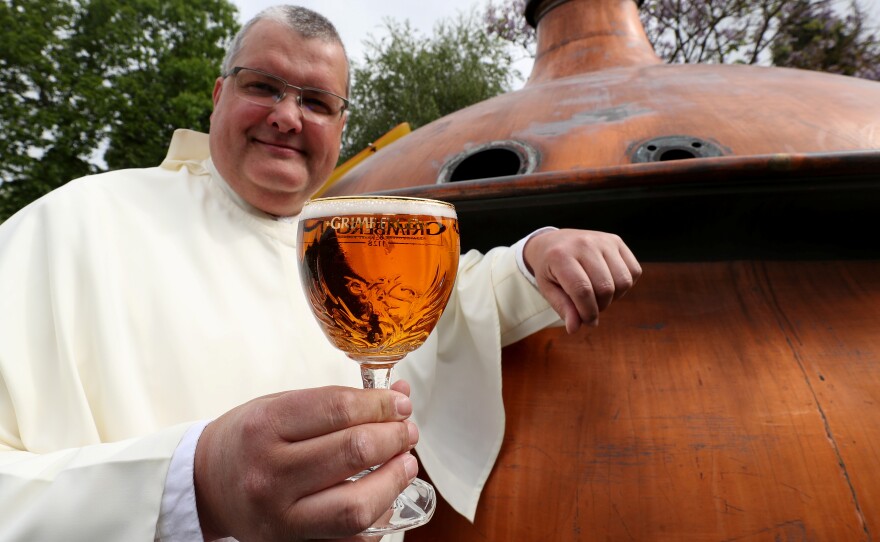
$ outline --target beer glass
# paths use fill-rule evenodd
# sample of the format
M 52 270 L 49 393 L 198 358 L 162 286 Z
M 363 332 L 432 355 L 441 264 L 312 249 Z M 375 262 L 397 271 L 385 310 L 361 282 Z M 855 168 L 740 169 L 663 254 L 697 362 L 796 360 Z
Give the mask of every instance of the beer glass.
M 300 275 L 304 291 L 319 325 L 332 344 L 360 364 L 364 388 L 389 388 L 394 364 L 423 344 L 437 323 L 450 296 L 457 271 L 460 247 L 457 216 L 453 205 L 439 201 L 415 198 L 375 196 L 316 198 L 305 205 L 300 215 L 297 240 Z M 397 499 L 390 513 L 363 533 L 377 535 L 409 529 L 426 523 L 433 514 L 436 501 L 433 487 L 417 478 Z

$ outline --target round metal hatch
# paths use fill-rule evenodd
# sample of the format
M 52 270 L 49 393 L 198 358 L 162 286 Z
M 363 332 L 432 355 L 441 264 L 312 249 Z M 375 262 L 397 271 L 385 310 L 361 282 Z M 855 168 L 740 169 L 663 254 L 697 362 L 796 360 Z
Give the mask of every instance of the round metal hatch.
M 686 135 L 673 135 L 653 138 L 638 144 L 634 145 L 634 150 L 630 151 L 632 163 L 644 163 L 699 158 L 719 157 L 731 154 L 729 150 L 721 147 L 717 142 Z
M 483 144 L 467 150 L 455 156 L 442 167 L 438 175 L 437 182 L 444 183 L 527 174 L 535 171 L 539 162 L 539 154 L 536 149 L 524 142 L 512 140 L 501 140 Z

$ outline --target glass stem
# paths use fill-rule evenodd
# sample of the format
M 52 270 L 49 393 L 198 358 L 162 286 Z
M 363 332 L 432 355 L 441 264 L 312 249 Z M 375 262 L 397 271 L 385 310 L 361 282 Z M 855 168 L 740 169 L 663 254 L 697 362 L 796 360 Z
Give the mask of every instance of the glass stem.
M 378 389 L 386 389 L 390 388 L 391 382 L 392 370 L 395 364 L 361 364 L 361 374 L 364 388 L 369 389 L 373 388 Z

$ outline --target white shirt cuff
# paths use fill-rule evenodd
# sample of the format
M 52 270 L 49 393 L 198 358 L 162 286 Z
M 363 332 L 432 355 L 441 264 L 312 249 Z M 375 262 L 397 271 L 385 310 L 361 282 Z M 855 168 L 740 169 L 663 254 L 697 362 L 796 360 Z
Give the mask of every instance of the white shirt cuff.
M 520 271 L 533 286 L 537 287 L 536 279 L 534 275 L 528 268 L 525 263 L 523 255 L 524 248 L 529 239 L 535 236 L 548 231 L 556 231 L 558 228 L 548 226 L 539 229 L 526 236 L 513 245 L 517 265 Z
M 164 542 L 203 542 L 203 536 L 200 525 L 196 503 L 194 483 L 194 461 L 195 451 L 198 440 L 209 421 L 193 423 L 186 431 L 172 456 L 166 479 L 157 526 L 156 540 Z

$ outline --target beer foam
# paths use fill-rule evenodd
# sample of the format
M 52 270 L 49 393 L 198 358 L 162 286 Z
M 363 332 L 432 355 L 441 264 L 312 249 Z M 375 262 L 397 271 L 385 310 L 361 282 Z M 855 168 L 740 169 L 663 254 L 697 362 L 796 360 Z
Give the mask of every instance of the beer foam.
M 318 198 L 310 201 L 305 204 L 300 215 L 300 219 L 306 219 L 339 215 L 368 214 L 399 214 L 440 216 L 448 218 L 457 218 L 454 206 L 448 203 L 434 200 L 400 197 L 366 196 L 362 197 L 354 196 L 344 196 L 342 197 Z

